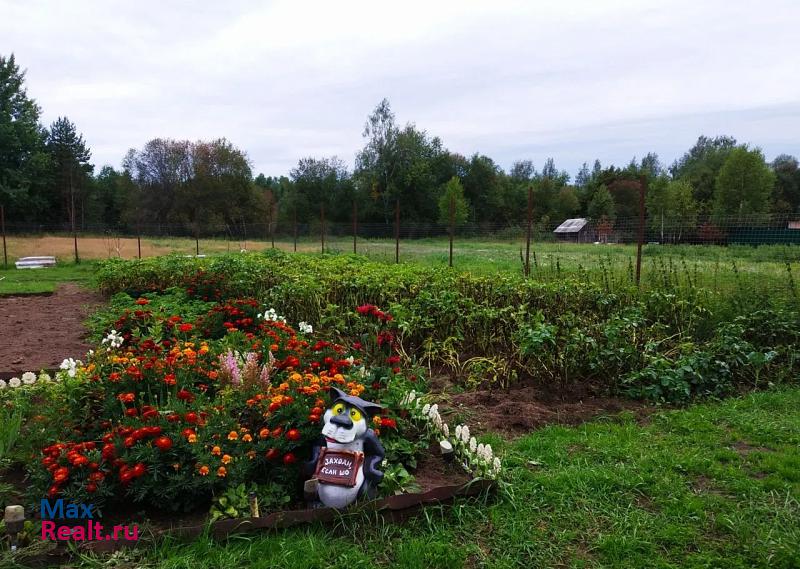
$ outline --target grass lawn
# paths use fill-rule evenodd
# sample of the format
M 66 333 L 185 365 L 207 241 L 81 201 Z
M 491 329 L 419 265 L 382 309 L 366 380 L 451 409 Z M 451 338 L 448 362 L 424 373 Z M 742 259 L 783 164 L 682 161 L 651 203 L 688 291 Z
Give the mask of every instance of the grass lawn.
M 74 282 L 86 284 L 91 280 L 94 268 L 94 264 L 90 262 L 83 262 L 79 264 L 69 263 L 60 263 L 56 267 L 39 269 L 17 269 L 12 265 L 7 269 L 0 268 L 0 296 L 16 294 L 47 293 L 52 292 L 59 283 L 66 282 Z
M 390 525 L 362 514 L 352 515 L 334 527 L 308 526 L 258 535 L 242 535 L 223 543 L 204 538 L 190 543 L 170 541 L 146 545 L 118 555 L 115 566 L 324 568 L 329 567 L 403 567 L 424 569 L 458 567 L 662 567 L 787 568 L 800 566 L 800 389 L 783 389 L 651 415 L 642 425 L 626 414 L 572 428 L 551 426 L 511 442 L 490 434 L 483 439 L 504 452 L 509 488 L 494 498 L 463 501 L 440 507 L 430 507 L 405 525 Z M 105 566 L 102 560 L 88 557 L 75 561 L 86 566 Z
M 727 246 L 645 245 L 643 253 L 642 279 L 645 286 L 667 280 L 682 285 L 700 285 L 713 291 L 727 292 L 737 288 L 752 287 L 784 294 L 790 291 L 800 271 L 800 245 Z M 567 273 L 579 271 L 608 283 L 629 283 L 633 279 L 636 245 L 602 245 L 533 241 L 531 259 L 533 277 L 542 280 L 559 280 Z M 454 246 L 454 268 L 482 274 L 509 272 L 522 273 L 521 254 L 525 247 L 524 238 L 517 236 L 488 238 L 457 237 Z M 64 262 L 72 258 L 72 237 L 41 235 L 36 237 L 16 236 L 9 239 L 9 257 L 12 261 L 24 255 L 55 255 Z M 432 266 L 447 266 L 449 241 L 445 238 L 400 240 L 400 262 Z M 136 238 L 116 238 L 86 235 L 79 237 L 79 248 L 82 259 L 103 259 L 111 257 L 134 258 L 139 254 Z M 194 239 L 173 237 L 143 237 L 141 241 L 142 257 L 172 254 L 194 255 L 197 247 Z M 199 253 L 209 255 L 234 252 L 244 248 L 252 252 L 271 248 L 271 242 L 252 240 L 200 239 Z M 395 242 L 391 239 L 358 239 L 358 253 L 377 261 L 395 263 Z M 352 237 L 330 235 L 326 240 L 326 252 L 335 253 L 352 253 Z M 320 239 L 304 237 L 297 244 L 297 252 L 320 253 Z M 276 248 L 289 252 L 294 250 L 293 241 L 282 238 L 275 241 Z M 5 290 L 0 280 L 0 295 Z

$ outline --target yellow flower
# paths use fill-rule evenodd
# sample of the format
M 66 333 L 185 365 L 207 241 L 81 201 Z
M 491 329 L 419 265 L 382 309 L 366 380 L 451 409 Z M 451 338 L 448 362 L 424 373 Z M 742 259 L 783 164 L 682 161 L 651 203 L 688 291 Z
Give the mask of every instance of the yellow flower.
M 197 436 L 194 434 L 192 434 L 188 436 L 188 442 L 191 443 L 196 443 L 197 441 Z

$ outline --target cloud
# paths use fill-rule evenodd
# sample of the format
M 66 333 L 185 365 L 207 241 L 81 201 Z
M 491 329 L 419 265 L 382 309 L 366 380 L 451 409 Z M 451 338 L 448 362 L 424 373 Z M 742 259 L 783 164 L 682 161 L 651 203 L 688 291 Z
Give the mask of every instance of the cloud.
M 75 121 L 94 151 L 95 162 L 119 165 L 127 148 L 138 147 L 155 136 L 209 139 L 224 136 L 247 151 L 257 172 L 286 174 L 302 156 L 337 155 L 350 162 L 360 146 L 364 119 L 379 100 L 388 96 L 400 122 L 411 121 L 442 139 L 448 148 L 466 155 L 481 151 L 508 168 L 515 159 L 555 157 L 557 165 L 574 172 L 584 160 L 620 164 L 654 149 L 668 162 L 681 154 L 701 134 L 728 133 L 763 147 L 769 156 L 782 152 L 800 154 L 797 132 L 800 83 L 794 55 L 800 45 L 795 28 L 800 9 L 795 2 L 692 1 L 650 2 L 409 1 L 402 4 L 358 1 L 324 2 L 233 2 L 206 4 L 187 2 L 0 2 L 0 38 L 28 71 L 28 90 L 43 107 L 45 122 L 65 114 Z

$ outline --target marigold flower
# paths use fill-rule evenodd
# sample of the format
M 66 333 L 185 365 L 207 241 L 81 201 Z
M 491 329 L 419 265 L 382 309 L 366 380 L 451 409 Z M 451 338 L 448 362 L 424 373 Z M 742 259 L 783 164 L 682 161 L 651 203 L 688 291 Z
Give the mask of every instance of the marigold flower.
M 214 455 L 219 456 L 221 453 L 221 448 L 218 446 L 214 446 L 211 451 L 211 454 Z
M 217 469 L 217 476 L 220 477 L 225 477 L 227 474 L 227 469 L 224 467 L 222 466 Z
M 189 323 L 184 323 L 179 326 L 179 330 L 182 332 L 188 332 L 192 330 L 193 329 L 193 325 Z
M 242 441 L 245 442 L 251 442 L 252 440 L 252 436 L 249 434 L 245 434 L 244 436 L 243 434 Z
M 188 442 L 192 444 L 197 442 L 197 436 L 193 434 L 192 434 L 187 437 Z
M 232 431 L 228 434 L 227 438 L 232 441 L 235 440 L 237 440 L 239 437 L 238 433 L 236 431 Z
M 221 457 L 222 464 L 228 464 L 231 462 L 232 458 L 230 455 L 226 454 Z

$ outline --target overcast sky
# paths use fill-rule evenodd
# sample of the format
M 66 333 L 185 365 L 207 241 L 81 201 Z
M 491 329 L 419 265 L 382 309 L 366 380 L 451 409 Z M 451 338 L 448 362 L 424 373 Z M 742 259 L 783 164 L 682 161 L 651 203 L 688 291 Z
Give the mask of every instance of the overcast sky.
M 492 157 L 506 170 L 517 159 L 532 159 L 538 170 L 548 155 L 573 175 L 584 161 L 621 164 L 655 150 L 667 164 L 687 150 L 700 134 L 728 134 L 761 147 L 769 160 L 781 153 L 800 154 L 800 4 L 796 0 L 776 1 L 518 1 L 331 1 L 113 2 L 0 0 L 0 54 L 14 53 L 27 74 L 28 93 L 41 104 L 46 125 L 62 114 L 75 122 L 93 151 L 93 163 L 119 166 L 126 150 L 156 137 L 207 139 L 226 137 L 249 154 L 256 174 L 285 175 L 301 157 L 337 155 L 352 166 L 367 115 L 383 97 L 389 98 L 399 123 L 411 122 L 442 139 L 448 149 L 468 156 L 478 151 Z

